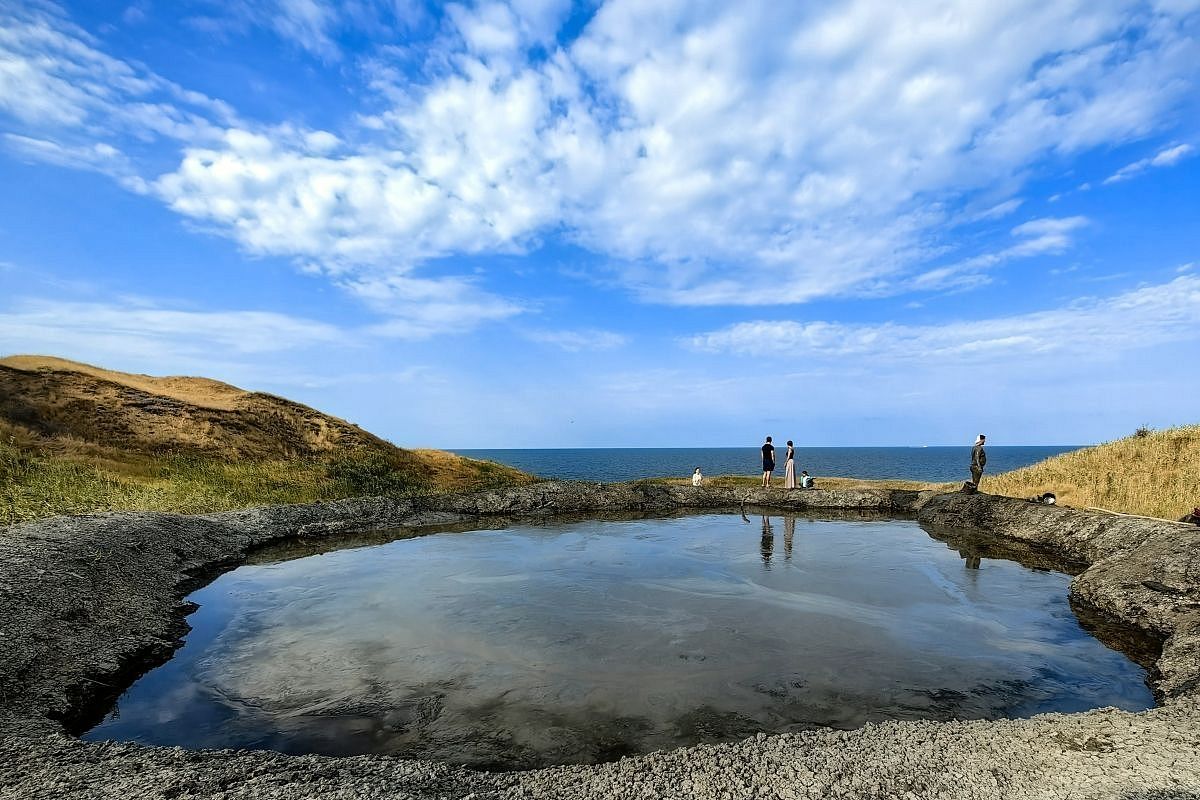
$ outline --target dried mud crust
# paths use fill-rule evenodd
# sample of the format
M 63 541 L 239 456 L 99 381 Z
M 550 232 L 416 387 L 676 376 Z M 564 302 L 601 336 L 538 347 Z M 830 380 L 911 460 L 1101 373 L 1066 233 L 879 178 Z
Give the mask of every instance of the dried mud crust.
M 948 495 L 886 490 L 800 491 L 696 488 L 640 484 L 545 483 L 519 489 L 408 500 L 366 499 L 205 515 L 126 514 L 62 517 L 0 530 L 0 798 L 112 797 L 345 798 L 688 797 L 700 798 L 891 797 L 1093 797 L 1200 800 L 1200 531 L 1153 521 L 1110 517 L 983 495 Z M 68 733 L 85 728 L 140 671 L 170 656 L 186 629 L 184 599 L 191 590 L 242 560 L 256 547 L 281 540 L 358 534 L 364 530 L 479 521 L 490 526 L 503 517 L 735 508 L 743 504 L 782 510 L 912 515 L 933 529 L 993 539 L 1012 539 L 1089 566 L 1071 582 L 1072 599 L 1162 640 L 1153 686 L 1163 704 L 1145 712 L 1096 711 L 992 722 L 894 722 L 847 732 L 827 730 L 753 738 L 734 744 L 688 748 L 623 759 L 609 764 L 490 774 L 435 763 L 374 756 L 339 758 L 285 756 L 265 751 L 200 751 L 80 741 Z

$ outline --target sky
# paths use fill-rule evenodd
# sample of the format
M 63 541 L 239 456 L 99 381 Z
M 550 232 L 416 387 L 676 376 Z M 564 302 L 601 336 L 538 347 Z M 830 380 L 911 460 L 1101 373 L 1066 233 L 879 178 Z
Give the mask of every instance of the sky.
M 735 2 L 518 0 L 427 5 L 413 0 L 137 0 L 130 2 L 0 2 L 0 354 L 41 352 L 135 373 L 201 375 L 288 397 L 357 423 L 401 445 L 451 448 L 756 445 L 768 434 L 809 446 L 969 444 L 981 430 L 992 444 L 1088 444 L 1200 418 L 1200 0 L 1099 0 Z

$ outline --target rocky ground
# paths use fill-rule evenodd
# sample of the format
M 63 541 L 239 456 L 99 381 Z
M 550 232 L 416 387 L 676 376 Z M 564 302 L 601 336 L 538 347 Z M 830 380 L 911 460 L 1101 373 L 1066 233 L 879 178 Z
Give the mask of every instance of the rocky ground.
M 119 514 L 53 519 L 0 530 L 0 798 L 341 798 L 547 798 L 1044 797 L 1200 800 L 1200 529 L 1146 520 L 1099 515 L 984 495 L 949 495 L 883 490 L 800 491 L 551 483 L 511 490 L 404 500 L 368 499 L 190 517 L 160 514 Z M 820 513 L 914 514 L 930 528 L 988 540 L 1011 539 L 1087 566 L 1072 582 L 1073 599 L 1163 642 L 1152 679 L 1162 705 L 1139 714 L 1108 710 L 998 722 L 895 722 L 847 732 L 827 730 L 755 738 L 734 744 L 689 748 L 624 759 L 616 763 L 497 774 L 385 757 L 328 758 L 245 751 L 194 751 L 113 743 L 84 743 L 68 734 L 86 728 L 139 672 L 168 657 L 186 630 L 184 596 L 261 545 L 283 539 L 347 535 L 369 529 L 479 521 L 491 527 L 506 517 L 736 508 L 741 504 Z

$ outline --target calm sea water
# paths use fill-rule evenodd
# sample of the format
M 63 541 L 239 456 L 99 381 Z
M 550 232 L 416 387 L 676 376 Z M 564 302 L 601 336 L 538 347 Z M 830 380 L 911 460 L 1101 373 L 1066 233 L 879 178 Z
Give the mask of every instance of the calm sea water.
M 1068 575 L 986 555 L 969 540 L 938 540 L 909 520 L 830 520 L 751 512 L 747 514 L 518 525 L 505 530 L 440 533 L 316 555 L 281 547 L 273 560 L 269 551 L 193 594 L 192 633 L 171 661 L 143 677 L 120 699 L 116 712 L 84 737 L 197 747 L 263 748 L 295 753 L 391 753 L 497 769 L 594 762 L 681 745 L 740 739 L 759 731 L 797 731 L 825 725 L 848 729 L 886 719 L 988 719 L 1109 706 L 1135 710 L 1153 705 L 1143 669 L 1087 634 L 1067 603 Z
M 698 465 L 706 476 L 761 474 L 761 456 L 757 445 L 751 447 L 721 448 L 592 448 L 570 449 L 467 449 L 453 451 L 461 455 L 500 462 L 546 478 L 611 482 L 670 476 L 687 477 Z M 867 479 L 903 479 L 938 482 L 968 479 L 971 447 L 799 447 L 797 453 L 796 471 L 805 470 L 816 476 L 853 477 Z M 987 473 L 992 474 L 1029 465 L 1061 453 L 1075 450 L 1080 446 L 996 446 L 987 448 L 988 460 Z M 782 475 L 783 446 L 777 446 L 777 475 Z

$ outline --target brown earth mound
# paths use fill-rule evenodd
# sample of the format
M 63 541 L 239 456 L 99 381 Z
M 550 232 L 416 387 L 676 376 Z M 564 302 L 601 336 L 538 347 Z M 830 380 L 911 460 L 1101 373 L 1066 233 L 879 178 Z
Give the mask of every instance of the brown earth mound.
M 235 459 L 310 458 L 341 451 L 362 449 L 395 452 L 398 448 L 356 426 L 303 405 L 273 395 L 247 391 L 214 380 L 192 377 L 156 377 L 116 372 L 52 357 L 16 356 L 0 359 L 0 418 L 46 438 L 64 437 L 132 453 L 216 455 Z
M 402 449 L 346 421 L 275 395 L 249 391 L 211 379 L 198 377 L 159 377 L 118 372 L 50 356 L 18 355 L 0 359 L 0 436 L 7 442 L 44 455 L 114 471 L 128 477 L 158 475 L 146 465 L 164 457 L 196 457 L 208 463 L 291 463 L 338 460 L 367 461 L 403 471 L 407 479 L 432 489 L 529 483 L 533 477 L 504 465 L 464 458 L 444 451 Z

